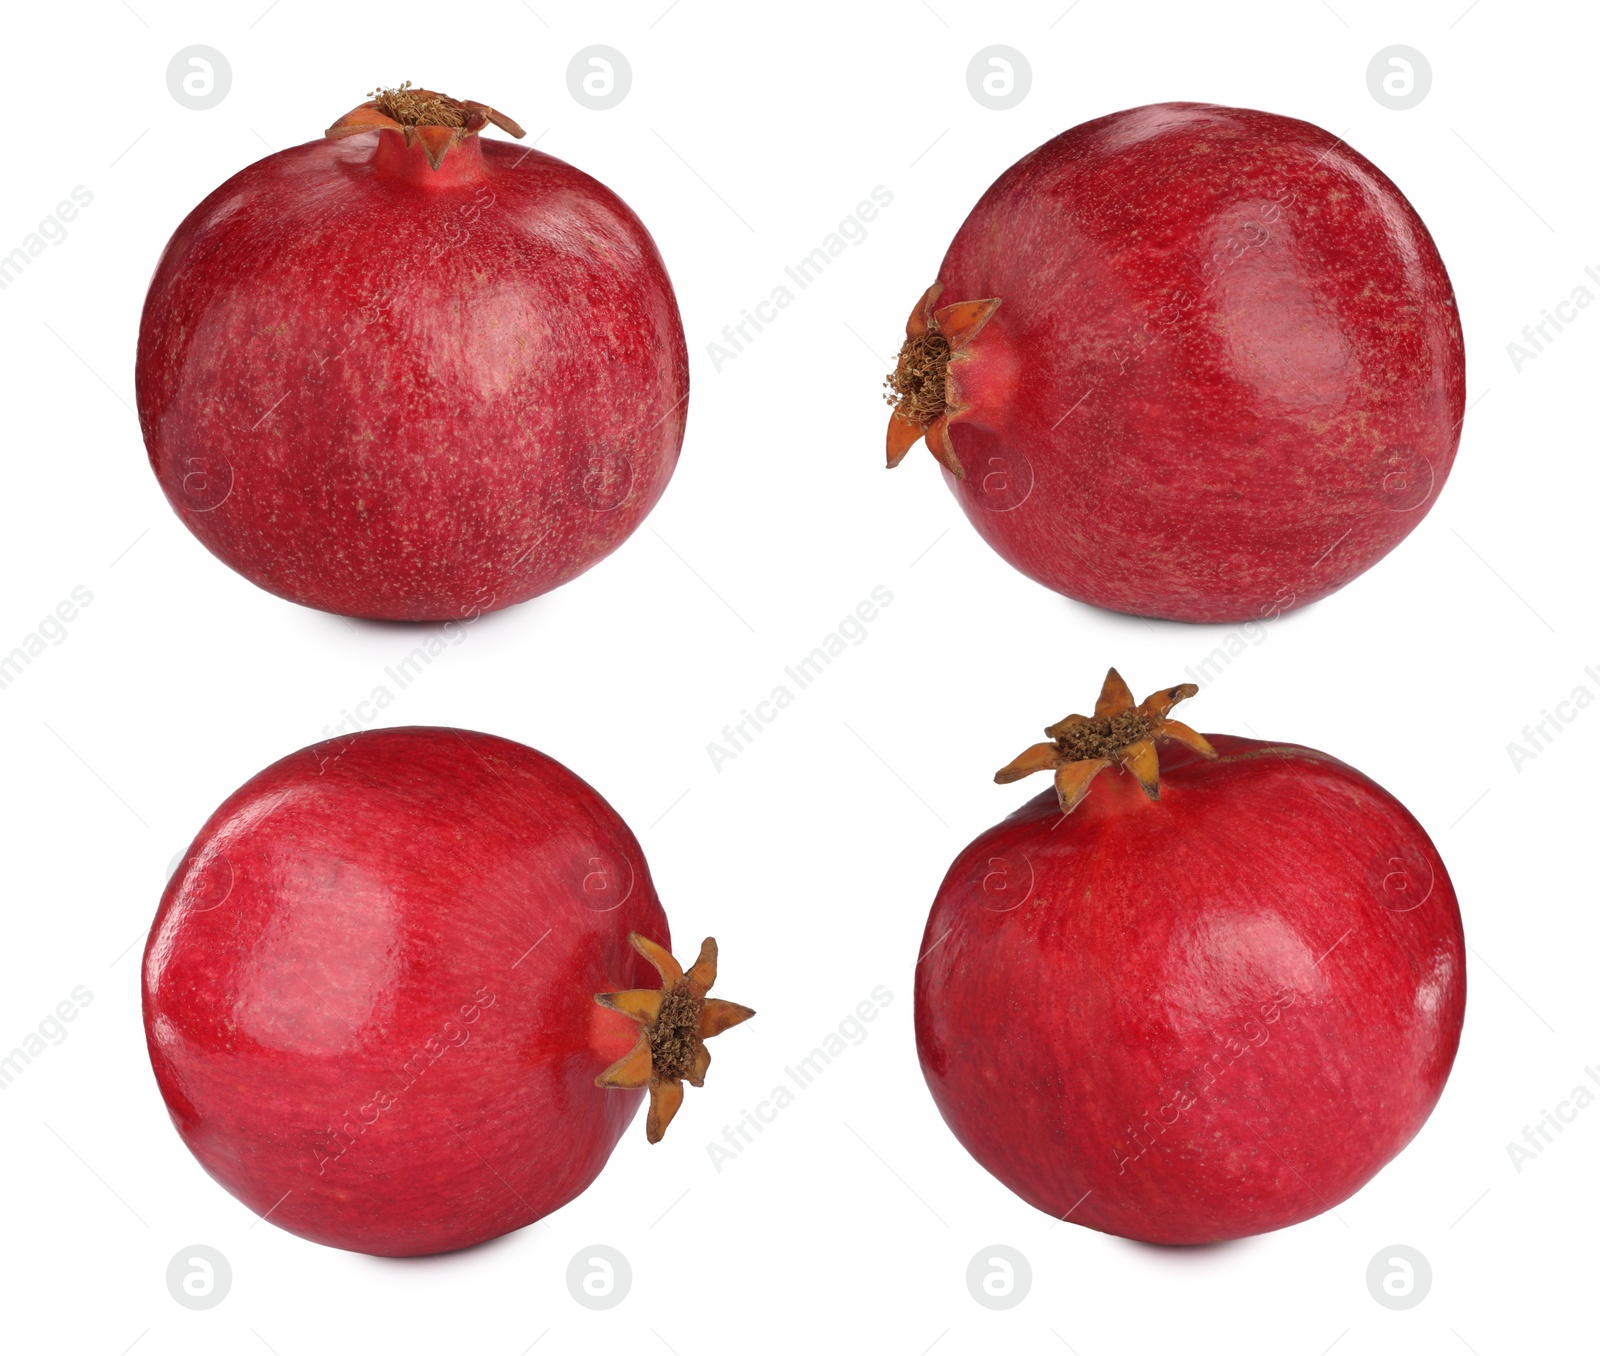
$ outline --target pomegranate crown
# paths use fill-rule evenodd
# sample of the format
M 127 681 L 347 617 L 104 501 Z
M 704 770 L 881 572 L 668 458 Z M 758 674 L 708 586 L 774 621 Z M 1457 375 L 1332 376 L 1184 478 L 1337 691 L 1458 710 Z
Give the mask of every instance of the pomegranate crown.
M 885 379 L 886 399 L 894 407 L 887 430 L 887 466 L 894 469 L 919 439 L 925 439 L 930 452 L 957 480 L 966 478 L 949 433 L 950 424 L 968 414 L 969 408 L 958 394 L 953 367 L 963 361 L 968 346 L 1001 305 L 1000 297 L 966 301 L 935 308 L 944 284 L 936 281 L 922 296 L 907 321 L 905 341 L 898 356 L 895 371 Z
M 595 995 L 595 1002 L 626 1015 L 640 1026 L 640 1035 L 631 1050 L 596 1077 L 598 1087 L 651 1090 L 646 1127 L 648 1142 L 658 1143 L 684 1100 L 683 1081 L 700 1088 L 711 1060 L 704 1041 L 756 1015 L 751 1008 L 706 996 L 716 977 L 718 954 L 715 938 L 705 938 L 696 962 L 686 972 L 667 949 L 635 932 L 628 937 L 633 947 L 655 967 L 662 980 L 660 989 L 639 989 Z
M 517 138 L 525 137 L 525 130 L 512 119 L 483 103 L 457 100 L 436 91 L 413 88 L 409 80 L 396 87 L 372 90 L 368 101 L 351 110 L 325 131 L 326 138 L 335 139 L 371 131 L 386 131 L 402 133 L 407 147 L 421 142 L 431 168 L 437 170 L 448 152 L 491 123 Z
M 1167 714 L 1175 704 L 1198 693 L 1196 684 L 1186 683 L 1154 693 L 1136 706 L 1126 682 L 1114 667 L 1109 669 L 1092 717 L 1074 714 L 1044 729 L 1051 742 L 1035 744 L 995 774 L 994 780 L 1002 785 L 1041 771 L 1052 770 L 1062 815 L 1070 814 L 1085 797 L 1095 777 L 1108 768 L 1129 769 L 1151 801 L 1159 799 L 1159 761 L 1156 740 L 1175 740 L 1208 759 L 1217 759 L 1217 752 L 1205 737 Z

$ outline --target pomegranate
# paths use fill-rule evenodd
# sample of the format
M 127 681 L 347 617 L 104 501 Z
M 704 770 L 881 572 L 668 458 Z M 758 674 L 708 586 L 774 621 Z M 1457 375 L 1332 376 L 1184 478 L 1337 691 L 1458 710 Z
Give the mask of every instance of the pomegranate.
M 297 603 L 354 616 L 415 621 L 470 617 L 531 598 L 575 577 L 615 549 L 636 529 L 664 491 L 682 446 L 688 390 L 686 347 L 671 285 L 649 232 L 617 196 L 582 172 L 546 154 L 479 137 L 489 123 L 520 137 L 523 129 L 491 107 L 405 86 L 385 91 L 338 120 L 322 139 L 267 156 L 228 180 L 186 217 L 163 252 L 145 301 L 135 377 L 140 421 L 152 466 L 177 515 L 211 552 L 257 584 Z
M 268 766 L 221 804 L 187 851 L 165 891 L 144 952 L 143 991 L 145 1032 L 158 1085 L 181 1137 L 207 1171 L 243 1203 L 292 1233 L 331 1246 L 394 1257 L 456 1250 L 520 1228 L 575 1198 L 597 1176 L 649 1088 L 648 1139 L 658 1141 L 683 1100 L 683 1081 L 700 1087 L 710 1063 L 704 1040 L 754 1015 L 748 1008 L 705 996 L 716 975 L 717 945 L 709 937 L 687 973 L 670 956 L 667 921 L 635 837 L 597 792 L 555 761 L 513 741 L 452 728 L 374 730 L 314 745 Z
M 1465 1003 L 1464 944 L 1457 904 L 1443 864 L 1423 829 L 1391 795 L 1344 763 L 1305 747 L 1195 732 L 1168 713 L 1197 688 L 1185 683 L 1135 703 L 1113 668 L 1091 717 L 1071 715 L 997 775 L 1000 783 L 1050 769 L 1056 785 L 977 838 L 952 863 L 929 916 L 915 987 L 915 1029 L 923 1072 L 944 1120 L 977 1161 L 1030 1204 L 1081 1225 L 1155 1244 L 1199 1244 L 1282 1228 L 1328 1210 L 1363 1185 L 1414 1137 L 1439 1098 L 1457 1050 Z
M 992 184 L 957 233 L 932 284 L 913 310 L 889 392 L 888 462 L 892 468 L 924 437 L 964 511 L 986 541 L 1018 570 L 1064 595 L 1118 611 L 1185 621 L 1222 622 L 1279 614 L 1337 590 L 1389 552 L 1421 521 L 1441 490 L 1454 458 L 1464 406 L 1464 349 L 1452 288 L 1429 232 L 1397 187 L 1367 160 L 1319 127 L 1277 115 L 1194 103 L 1170 103 L 1121 111 L 1068 130 L 1024 157 Z

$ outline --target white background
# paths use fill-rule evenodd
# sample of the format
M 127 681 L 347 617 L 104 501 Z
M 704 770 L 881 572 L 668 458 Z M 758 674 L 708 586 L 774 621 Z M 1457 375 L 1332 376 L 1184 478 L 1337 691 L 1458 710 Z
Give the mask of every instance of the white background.
M 801 1351 L 939 1352 L 1522 1353 L 1590 1344 L 1600 1109 L 1589 1109 L 1519 1173 L 1505 1147 L 1599 1065 L 1591 781 L 1600 712 L 1590 707 L 1519 772 L 1506 745 L 1580 685 L 1600 694 L 1592 541 L 1597 307 L 1516 372 L 1506 346 L 1598 268 L 1592 82 L 1597 25 L 1577 7 L 1469 0 L 1117 4 L 816 3 L 794 6 L 486 0 L 466 5 L 99 2 L 9 8 L 6 39 L 9 129 L 0 254 L 19 244 L 79 184 L 94 201 L 0 296 L 6 435 L 0 652 L 81 585 L 94 601 L 1 695 L 6 907 L 0 966 L 0 1051 L 18 1042 L 79 984 L 94 1001 L 0 1096 L 5 1251 L 0 1346 L 26 1352 L 520 1353 Z M 1394 554 L 1334 597 L 1276 622 L 1181 713 L 1200 729 L 1302 741 L 1349 760 L 1401 797 L 1434 836 L 1455 877 L 1471 951 L 1467 1023 L 1453 1079 L 1418 1140 L 1338 1212 L 1273 1235 L 1203 1250 L 1156 1250 L 1050 1221 L 992 1181 L 945 1129 L 923 1087 L 912 1036 L 911 977 L 927 907 L 952 855 L 1034 791 L 989 781 L 1046 723 L 1092 702 L 1108 662 L 1141 694 L 1183 678 L 1231 629 L 1154 623 L 1093 611 L 1028 583 L 979 542 L 920 448 L 892 475 L 882 470 L 881 378 L 955 228 L 994 176 L 1049 135 L 1118 108 L 1195 98 L 1290 113 L 1341 134 L 1402 186 L 1434 233 L 1457 289 L 1467 336 L 1470 408 L 1453 477 L 1429 518 Z M 205 1176 L 174 1134 L 148 1068 L 139 1018 L 138 955 L 170 861 L 224 796 L 265 764 L 322 736 L 416 641 L 407 628 L 346 622 L 271 598 L 213 560 L 171 515 L 148 468 L 131 404 L 138 307 L 163 241 L 206 192 L 268 150 L 311 139 L 374 86 L 406 79 L 505 108 L 547 149 L 617 189 L 655 234 L 679 292 L 694 374 L 686 445 L 665 501 L 620 552 L 556 594 L 480 621 L 385 712 L 386 722 L 474 726 L 538 746 L 595 783 L 640 834 L 678 939 L 720 938 L 724 992 L 761 1015 L 718 1041 L 713 1075 L 655 1149 L 636 1125 L 588 1193 L 535 1227 L 466 1254 L 400 1263 L 323 1249 L 261 1223 Z M 854 647 L 733 762 L 715 771 L 706 746 L 878 585 L 895 599 Z M 879 984 L 894 1000 L 856 1045 L 719 1174 L 706 1148 Z M 737 359 L 716 372 L 706 348 L 879 185 L 894 199 L 853 246 Z M 207 1313 L 180 1308 L 163 1279 L 173 1253 L 196 1242 L 220 1249 L 234 1268 L 232 1293 Z M 974 1253 L 1003 1242 L 1030 1259 L 1032 1294 L 1003 1314 L 975 1304 L 963 1279 Z M 568 1295 L 568 1259 L 595 1242 L 620 1249 L 635 1273 L 626 1302 L 595 1314 Z M 1432 1293 L 1407 1313 L 1380 1307 L 1364 1281 L 1373 1254 L 1403 1242 L 1432 1263 Z M 597 113 L 568 94 L 568 60 L 596 42 L 626 54 L 634 85 L 619 107 Z M 964 78 L 972 54 L 1000 42 L 1027 56 L 1033 89 L 1009 112 L 980 107 Z M 1395 42 L 1425 53 L 1434 84 L 1419 107 L 1392 112 L 1368 93 L 1367 62 Z M 168 94 L 167 62 L 192 43 L 225 53 L 233 87 L 216 108 L 193 112 Z

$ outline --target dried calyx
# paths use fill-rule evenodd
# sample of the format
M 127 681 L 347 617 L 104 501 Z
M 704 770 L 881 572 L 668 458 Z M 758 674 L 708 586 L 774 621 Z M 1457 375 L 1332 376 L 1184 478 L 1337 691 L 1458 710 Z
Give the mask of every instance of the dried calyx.
M 1159 762 L 1156 746 L 1157 740 L 1175 740 L 1211 760 L 1219 756 L 1206 737 L 1167 715 L 1174 705 L 1198 693 L 1196 684 L 1187 683 L 1157 692 L 1136 706 L 1127 685 L 1115 668 L 1109 669 L 1092 718 L 1073 714 L 1044 730 L 1051 742 L 1034 745 L 995 774 L 995 782 L 1005 784 L 1040 771 L 1052 770 L 1061 812 L 1069 815 L 1085 797 L 1094 778 L 1107 768 L 1129 769 L 1151 800 L 1159 799 Z
M 949 437 L 949 424 L 966 410 L 954 397 L 950 369 L 1000 305 L 1000 298 L 962 302 L 934 309 L 944 284 L 936 282 L 925 292 L 907 322 L 907 337 L 900 352 L 895 371 L 886 378 L 886 401 L 895 407 L 889 422 L 887 437 L 887 464 L 895 468 L 918 439 L 925 438 L 932 454 L 959 480 L 966 476 Z
M 371 131 L 390 131 L 402 134 L 408 147 L 421 142 L 432 169 L 438 169 L 448 151 L 492 123 L 516 138 L 526 136 L 523 128 L 510 118 L 487 105 L 472 101 L 460 101 L 435 91 L 413 88 L 409 80 L 396 87 L 373 90 L 368 101 L 354 108 L 324 133 L 330 140 Z
M 628 940 L 657 970 L 662 980 L 660 990 L 640 989 L 594 995 L 596 1002 L 632 1018 L 642 1028 L 635 1047 L 596 1078 L 596 1085 L 604 1088 L 651 1089 L 646 1128 L 649 1142 L 658 1143 L 683 1101 L 683 1081 L 700 1088 L 711 1060 L 704 1041 L 754 1016 L 752 1008 L 706 996 L 716 977 L 717 945 L 713 938 L 705 938 L 695 964 L 686 972 L 665 948 L 634 932 Z

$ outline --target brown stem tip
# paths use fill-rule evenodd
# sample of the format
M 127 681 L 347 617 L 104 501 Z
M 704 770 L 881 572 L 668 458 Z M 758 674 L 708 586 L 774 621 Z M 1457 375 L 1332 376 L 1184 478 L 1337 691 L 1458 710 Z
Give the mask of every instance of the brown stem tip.
M 885 380 L 887 402 L 895 407 L 889 422 L 887 437 L 887 465 L 895 468 L 919 439 L 925 438 L 931 453 L 959 480 L 966 477 L 949 435 L 949 423 L 966 409 L 952 401 L 948 369 L 1001 305 L 998 297 L 934 308 L 944 284 L 936 282 L 924 293 L 907 322 L 905 339 L 894 371 Z
M 515 121 L 487 105 L 473 101 L 460 101 L 435 91 L 413 88 L 408 80 L 397 87 L 372 90 L 368 101 L 356 107 L 328 128 L 325 134 L 330 140 L 371 131 L 392 131 L 402 133 L 407 147 L 421 141 L 431 167 L 437 171 L 447 152 L 491 123 L 519 139 L 526 133 Z
M 1052 742 L 1033 745 L 996 774 L 994 780 L 1002 785 L 1040 771 L 1052 770 L 1061 812 L 1069 815 L 1085 797 L 1094 778 L 1107 767 L 1130 769 L 1151 801 L 1159 798 L 1159 763 L 1156 740 L 1176 740 L 1210 760 L 1219 756 L 1206 738 L 1181 722 L 1170 719 L 1168 713 L 1177 702 L 1196 695 L 1199 687 L 1189 682 L 1153 694 L 1136 706 L 1128 686 L 1114 667 L 1107 674 L 1092 717 L 1073 714 L 1044 730 Z
M 634 932 L 628 940 L 659 972 L 662 982 L 660 990 L 640 989 L 594 995 L 596 1002 L 634 1019 L 642 1029 L 634 1048 L 597 1077 L 595 1085 L 605 1088 L 650 1088 L 650 1102 L 646 1125 L 648 1142 L 658 1143 L 683 1101 L 683 1081 L 700 1088 L 711 1060 L 704 1041 L 756 1015 L 751 1008 L 706 996 L 716 977 L 718 946 L 713 938 L 705 938 L 695 964 L 686 972 L 665 948 Z

